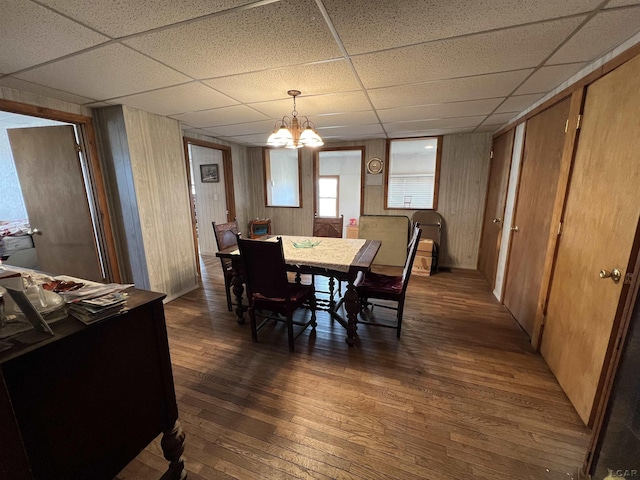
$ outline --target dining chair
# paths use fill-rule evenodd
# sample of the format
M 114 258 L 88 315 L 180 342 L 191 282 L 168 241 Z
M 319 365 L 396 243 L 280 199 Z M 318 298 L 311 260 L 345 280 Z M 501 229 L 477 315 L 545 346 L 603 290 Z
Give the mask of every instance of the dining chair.
M 313 232 L 313 237 L 320 237 L 343 238 L 343 231 L 344 215 L 340 215 L 339 217 L 321 217 L 314 213 Z M 328 294 L 330 303 L 334 302 L 335 292 L 335 277 L 329 276 L 328 286 L 329 290 L 328 292 L 315 291 L 318 293 Z M 340 297 L 341 291 L 342 285 L 339 279 L 337 292 Z M 315 286 L 315 275 L 311 276 Z
M 217 246 L 219 251 L 237 245 L 237 240 L 238 228 L 237 223 L 235 220 L 231 222 L 219 224 L 212 222 L 212 225 Z M 228 311 L 232 311 L 232 304 L 231 295 L 233 271 L 231 260 L 226 258 L 220 258 L 224 279 Z
M 406 292 L 418 246 L 421 234 L 419 223 L 413 226 L 412 236 L 408 247 L 407 258 L 401 275 L 389 275 L 371 272 L 367 272 L 358 276 L 354 285 L 361 303 L 361 309 L 360 316 L 363 324 L 395 328 L 397 338 L 400 339 Z M 373 316 L 373 306 L 391 309 L 396 311 L 396 322 L 392 324 L 377 322 Z M 396 303 L 391 305 L 370 302 L 371 299 L 384 300 Z M 371 306 L 369 316 L 365 312 L 365 308 Z
M 316 302 L 314 286 L 289 282 L 287 274 L 282 241 L 282 237 L 277 237 L 276 241 L 267 241 L 241 238 L 238 234 L 237 240 L 243 265 L 252 335 L 253 341 L 258 341 L 257 334 L 270 320 L 285 322 L 287 326 L 289 350 L 294 352 L 294 340 L 310 326 L 315 330 L 316 324 Z M 294 311 L 304 306 L 310 307 L 311 315 L 309 320 L 303 321 L 293 320 Z M 294 325 L 303 327 L 294 336 Z M 261 324 L 257 323 L 257 316 L 263 317 Z

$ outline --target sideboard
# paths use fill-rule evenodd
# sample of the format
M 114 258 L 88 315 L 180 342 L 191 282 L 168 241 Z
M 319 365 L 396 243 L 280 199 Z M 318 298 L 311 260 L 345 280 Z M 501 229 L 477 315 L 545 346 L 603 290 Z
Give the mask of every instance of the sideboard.
M 157 436 L 164 434 L 161 443 L 165 457 L 171 463 L 163 479 L 186 479 L 182 455 L 184 448 L 184 435 L 179 423 L 162 299 L 165 295 L 132 288 L 128 290 L 128 312 L 88 325 L 70 316 L 51 325 L 55 335 L 34 342 L 35 330 L 7 339 L 14 345 L 0 354 L 0 479 L 14 480 L 29 479 L 106 479 L 112 479 Z

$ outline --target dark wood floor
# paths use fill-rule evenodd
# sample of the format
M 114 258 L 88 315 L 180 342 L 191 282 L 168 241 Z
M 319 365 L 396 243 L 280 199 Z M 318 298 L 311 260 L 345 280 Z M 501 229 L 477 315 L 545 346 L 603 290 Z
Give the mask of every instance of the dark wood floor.
M 316 332 L 298 337 L 294 354 L 289 353 L 283 325 L 261 331 L 260 343 L 252 343 L 248 323 L 238 325 L 233 314 L 227 312 L 220 266 L 215 256 L 203 259 L 203 287 L 165 305 L 180 418 L 187 436 L 185 455 L 191 480 L 208 479 L 438 479 L 573 479 L 583 459 L 590 435 L 541 357 L 533 352 L 527 338 L 504 307 L 496 302 L 483 278 L 475 271 L 442 272 L 430 277 L 412 277 L 407 296 L 402 337 L 398 342 L 394 330 L 359 325 L 360 343 L 351 348 L 345 343 L 346 330 L 320 312 Z M 120 474 L 117 479 L 158 479 L 167 466 L 157 439 Z

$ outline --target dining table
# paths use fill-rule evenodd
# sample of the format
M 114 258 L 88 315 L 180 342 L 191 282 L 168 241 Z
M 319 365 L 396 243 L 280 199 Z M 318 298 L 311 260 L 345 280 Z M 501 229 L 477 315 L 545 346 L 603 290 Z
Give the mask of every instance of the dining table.
M 253 240 L 256 241 L 275 241 L 278 237 L 282 238 L 284 257 L 288 270 L 297 274 L 307 274 L 331 277 L 346 283 L 346 289 L 342 299 L 337 303 L 330 299 L 328 311 L 332 318 L 339 322 L 347 331 L 346 341 L 350 346 L 355 343 L 357 335 L 357 317 L 360 311 L 360 302 L 354 285 L 358 275 L 370 270 L 376 255 L 381 245 L 381 241 L 376 240 L 323 237 L 317 237 L 282 235 L 267 235 Z M 232 290 L 236 300 L 236 314 L 238 323 L 244 323 L 244 313 L 247 307 L 243 302 L 244 288 L 244 280 L 242 272 L 242 259 L 237 245 L 216 252 L 217 257 L 230 259 L 233 267 Z M 339 305 L 343 305 L 347 315 L 346 320 L 339 312 Z

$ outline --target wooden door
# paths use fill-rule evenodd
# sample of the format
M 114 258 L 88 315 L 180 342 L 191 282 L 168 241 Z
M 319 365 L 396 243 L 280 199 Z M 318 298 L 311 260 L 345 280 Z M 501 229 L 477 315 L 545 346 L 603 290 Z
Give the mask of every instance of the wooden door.
M 640 76 L 640 55 L 590 85 L 587 90 L 581 130 L 565 207 L 562 232 L 558 244 L 541 345 L 542 354 L 585 423 L 592 424 L 614 338 L 613 331 L 619 305 L 624 301 L 623 279 L 627 271 L 640 213 L 640 114 L 640 90 L 636 81 Z M 610 278 L 599 278 L 601 270 L 612 271 L 615 267 L 621 271 L 622 279 L 616 283 Z
M 527 120 L 523 155 L 521 163 L 517 202 L 512 224 L 511 242 L 505 283 L 504 304 L 527 333 L 531 336 L 533 332 L 548 240 L 565 138 L 565 127 L 569 113 L 570 97 Z
M 89 280 L 104 281 L 96 243 L 84 179 L 76 146 L 74 126 L 59 126 L 13 129 L 7 130 L 31 228 L 39 230 L 33 237 L 41 270 L 55 274 L 65 274 Z
M 482 233 L 479 251 L 478 269 L 488 282 L 492 290 L 495 284 L 502 229 L 502 222 L 505 210 L 507 190 L 514 136 L 514 129 L 512 129 L 493 140 L 493 154 L 491 165 Z

